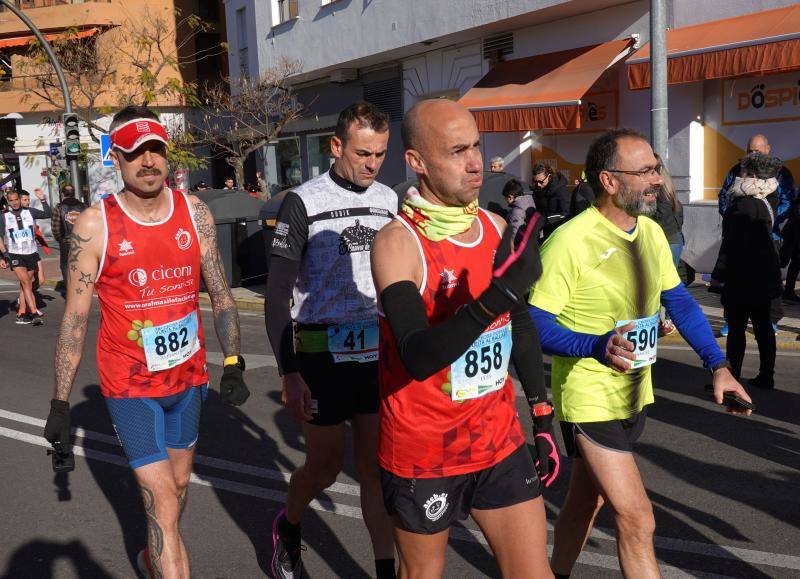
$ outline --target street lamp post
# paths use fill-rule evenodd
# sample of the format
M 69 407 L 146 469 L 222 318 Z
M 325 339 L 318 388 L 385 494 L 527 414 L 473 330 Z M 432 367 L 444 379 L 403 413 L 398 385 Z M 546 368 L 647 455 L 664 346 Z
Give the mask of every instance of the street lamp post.
M 55 70 L 63 96 L 65 113 L 72 113 L 72 105 L 69 91 L 63 71 L 58 60 L 49 43 L 36 26 L 20 9 L 15 6 L 11 0 L 0 0 L 0 1 L 7 9 L 15 14 L 29 28 L 43 48 Z M 78 170 L 78 159 L 70 159 L 69 164 L 72 184 L 77 195 L 81 191 Z
M 651 49 L 650 53 L 651 85 L 651 142 L 654 152 L 660 155 L 665 163 L 668 158 L 668 99 L 667 76 L 666 39 L 666 17 L 665 0 L 650 0 L 650 41 Z

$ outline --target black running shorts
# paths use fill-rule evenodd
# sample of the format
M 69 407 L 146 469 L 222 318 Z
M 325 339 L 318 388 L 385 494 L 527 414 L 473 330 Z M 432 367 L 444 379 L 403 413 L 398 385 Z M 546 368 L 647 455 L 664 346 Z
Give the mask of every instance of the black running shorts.
M 640 412 L 634 414 L 627 419 L 593 422 L 572 423 L 563 421 L 560 422 L 566 450 L 569 456 L 575 458 L 582 458 L 576 442 L 576 435 L 584 435 L 587 440 L 603 448 L 619 452 L 633 452 L 633 443 L 638 440 L 644 429 L 646 418 L 646 407 Z
M 37 270 L 38 265 L 37 265 L 41 258 L 38 253 L 26 254 L 19 254 L 9 253 L 10 265 L 11 269 L 21 268 L 25 268 L 30 271 L 34 271 Z
M 310 389 L 312 397 L 312 413 L 314 417 L 309 423 L 316 425 L 336 425 L 352 418 L 357 414 L 377 414 L 379 406 L 378 367 L 377 362 L 350 362 L 334 363 L 331 354 L 327 352 L 311 353 L 297 351 L 297 359 L 300 374 Z
M 541 495 L 542 489 L 528 446 L 524 444 L 494 466 L 468 474 L 437 478 L 403 478 L 381 468 L 381 473 L 384 501 L 387 510 L 406 531 L 421 534 L 433 534 L 446 530 L 457 520 L 465 520 L 472 509 L 487 510 L 507 507 L 534 499 Z

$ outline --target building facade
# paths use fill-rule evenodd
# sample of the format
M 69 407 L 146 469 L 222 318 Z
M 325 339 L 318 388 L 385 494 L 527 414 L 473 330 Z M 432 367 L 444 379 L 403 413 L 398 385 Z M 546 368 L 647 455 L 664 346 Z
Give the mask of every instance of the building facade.
M 85 116 L 88 109 L 97 112 L 90 121 L 106 130 L 114 111 L 120 107 L 118 95 L 138 72 L 119 49 L 132 51 L 133 35 L 126 27 L 132 22 L 154 22 L 152 36 L 161 40 L 164 51 L 177 57 L 219 51 L 220 44 L 225 41 L 224 8 L 222 0 L 15 0 L 17 4 L 52 43 L 69 39 L 80 40 L 96 54 L 96 63 L 102 63 L 104 55 L 111 54 L 120 61 L 110 74 L 104 93 L 90 109 L 80 90 L 72 89 L 73 109 Z M 7 177 L 12 177 L 17 185 L 29 190 L 40 187 L 47 192 L 52 202 L 57 202 L 59 184 L 68 180 L 62 169 L 66 164 L 59 156 L 56 144 L 63 141 L 62 101 L 53 102 L 37 97 L 35 90 L 41 91 L 41 76 L 30 65 L 29 51 L 33 37 L 25 25 L 9 10 L 3 8 L 0 12 L 0 109 L 0 146 Z M 91 137 L 86 122 L 81 122 L 81 142 L 87 149 L 81 163 L 81 182 L 86 185 L 84 193 L 93 203 L 104 193 L 118 191 L 121 187 L 118 171 L 101 163 L 99 143 Z M 227 74 L 227 58 L 211 58 L 185 65 L 167 65 L 160 71 L 159 82 L 175 79 L 182 83 L 192 82 L 217 81 Z M 182 129 L 186 111 L 177 97 L 161 96 L 152 105 L 167 125 Z M 183 43 L 180 27 L 181 19 L 193 14 L 209 24 L 208 28 L 193 35 L 190 42 Z
M 582 171 L 587 146 L 597 132 L 611 126 L 631 126 L 649 135 L 650 115 L 650 88 L 632 87 L 630 65 L 647 53 L 649 37 L 649 2 L 645 0 L 408 0 L 404 2 L 337 0 L 226 0 L 230 73 L 252 75 L 276 65 L 283 58 L 302 61 L 303 71 L 293 82 L 300 98 L 308 107 L 305 119 L 286 128 L 279 140 L 266 148 L 260 159 L 272 184 L 279 189 L 313 176 L 330 166 L 328 143 L 339 108 L 357 99 L 371 100 L 388 112 L 392 121 L 389 154 L 379 179 L 391 185 L 408 178 L 397 130 L 404 112 L 420 99 L 436 97 L 471 100 L 473 89 L 492 84 L 490 74 L 508 77 L 515 60 L 536 88 L 554 95 L 551 103 L 540 94 L 529 95 L 537 112 L 546 111 L 549 120 L 529 120 L 514 126 L 499 122 L 498 108 L 522 118 L 521 105 L 485 106 L 486 124 L 481 124 L 484 161 L 498 154 L 506 160 L 506 170 L 530 182 L 533 163 L 548 162 L 572 180 Z M 769 138 L 773 151 L 800 177 L 800 145 L 792 134 L 797 127 L 799 61 L 791 73 L 690 79 L 669 85 L 669 134 L 667 163 L 686 208 L 684 259 L 699 271 L 711 271 L 722 227 L 715 199 L 728 170 L 744 152 L 749 135 L 762 132 Z M 796 4 L 785 0 L 733 0 L 706 2 L 667 0 L 667 25 L 672 31 L 742 16 L 741 28 L 764 13 Z M 579 80 L 577 97 L 559 97 L 560 82 L 547 84 L 549 70 L 581 58 L 597 70 Z M 760 93 L 772 95 L 767 106 Z

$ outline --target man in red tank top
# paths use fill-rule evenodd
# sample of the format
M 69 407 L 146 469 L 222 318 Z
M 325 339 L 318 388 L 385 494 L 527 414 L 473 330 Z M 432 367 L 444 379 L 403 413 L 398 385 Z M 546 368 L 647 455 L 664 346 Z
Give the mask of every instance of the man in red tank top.
M 419 102 L 405 115 L 402 130 L 406 161 L 419 178 L 419 187 L 408 190 L 399 217 L 379 231 L 372 248 L 372 270 L 381 310 L 379 359 L 381 396 L 379 454 L 385 505 L 393 518 L 403 577 L 432 577 L 442 575 L 449 528 L 454 521 L 471 515 L 481 528 L 495 554 L 503 577 L 551 577 L 546 550 L 546 522 L 541 491 L 558 475 L 558 454 L 552 435 L 552 410 L 545 392 L 541 350 L 536 329 L 526 311 L 524 296 L 542 270 L 535 241 L 536 219 L 525 230 L 516 251 L 503 219 L 478 207 L 477 198 L 483 177 L 478 128 L 469 112 L 455 102 L 439 99 Z M 533 416 L 536 463 L 530 456 L 517 414 L 514 388 L 506 370 L 513 359 Z
M 208 380 L 203 329 L 199 314 L 198 289 L 202 276 L 212 303 L 216 332 L 225 357 L 220 393 L 223 400 L 239 406 L 250 394 L 243 380 L 244 361 L 241 357 L 238 312 L 227 283 L 217 245 L 214 221 L 207 206 L 200 199 L 167 189 L 167 135 L 156 114 L 144 107 L 127 107 L 115 115 L 110 128 L 112 156 L 126 187 L 80 214 L 71 235 L 68 263 L 67 302 L 55 352 L 55 391 L 44 434 L 62 456 L 70 450 L 68 400 L 82 355 L 94 290 L 98 293 L 101 315 L 97 352 L 100 385 L 118 437 L 139 484 L 147 516 L 148 544 L 138 557 L 139 572 L 148 577 L 190 577 L 189 562 L 178 524 L 187 496 L 202 403 Z

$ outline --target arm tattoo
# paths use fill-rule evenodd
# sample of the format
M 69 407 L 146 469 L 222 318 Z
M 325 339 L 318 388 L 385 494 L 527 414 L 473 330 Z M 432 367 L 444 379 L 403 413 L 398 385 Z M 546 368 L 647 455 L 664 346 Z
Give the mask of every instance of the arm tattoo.
M 91 241 L 91 237 L 84 238 L 80 237 L 77 233 L 73 232 L 69 239 L 69 253 L 68 262 L 70 266 L 70 270 L 73 272 L 77 272 L 77 265 L 81 252 L 85 249 L 85 245 Z
M 224 266 L 216 242 L 216 229 L 208 207 L 205 203 L 201 202 L 193 206 L 194 215 L 201 243 L 201 270 L 212 305 L 216 333 L 225 356 L 239 355 L 240 351 L 240 333 L 238 313 L 236 305 L 225 277 Z
M 55 355 L 55 398 L 62 400 L 68 400 L 74 379 L 81 357 L 88 325 L 88 315 L 76 313 L 66 313 L 62 322 L 57 340 Z
M 147 487 L 142 485 L 141 489 L 144 506 L 147 518 L 147 543 L 149 556 L 154 578 L 163 578 L 160 561 L 164 544 L 163 531 L 159 525 L 155 510 L 155 501 L 153 492 Z
M 81 271 L 80 273 L 80 277 L 79 282 L 84 284 L 85 288 L 88 289 L 93 283 L 91 274 L 86 272 Z

